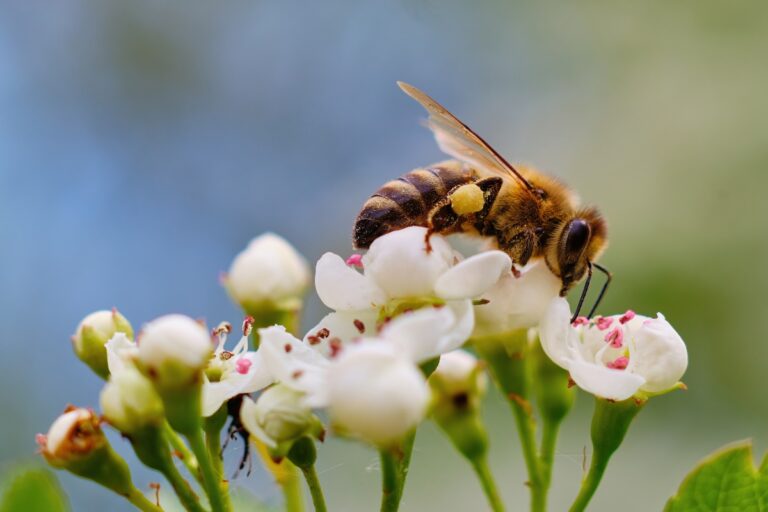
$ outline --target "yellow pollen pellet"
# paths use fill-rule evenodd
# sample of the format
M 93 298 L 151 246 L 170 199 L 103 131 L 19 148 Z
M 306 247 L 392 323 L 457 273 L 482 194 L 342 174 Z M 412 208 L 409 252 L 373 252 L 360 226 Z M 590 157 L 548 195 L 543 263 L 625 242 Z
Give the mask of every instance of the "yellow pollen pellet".
M 455 213 L 459 215 L 464 215 L 474 213 L 481 211 L 484 205 L 484 196 L 482 191 L 476 184 L 468 184 L 460 187 L 450 195 L 451 205 Z

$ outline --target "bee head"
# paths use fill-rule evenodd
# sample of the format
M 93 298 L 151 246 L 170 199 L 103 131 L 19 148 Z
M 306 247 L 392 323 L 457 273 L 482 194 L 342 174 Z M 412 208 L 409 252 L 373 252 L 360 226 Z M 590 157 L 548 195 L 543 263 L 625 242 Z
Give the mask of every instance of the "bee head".
M 563 285 L 559 295 L 564 296 L 573 284 L 579 281 L 586 273 L 589 263 L 596 260 L 606 245 L 606 223 L 595 209 L 588 209 L 576 213 L 573 217 L 561 223 L 547 249 L 545 257 L 548 266 L 554 273 L 560 277 Z

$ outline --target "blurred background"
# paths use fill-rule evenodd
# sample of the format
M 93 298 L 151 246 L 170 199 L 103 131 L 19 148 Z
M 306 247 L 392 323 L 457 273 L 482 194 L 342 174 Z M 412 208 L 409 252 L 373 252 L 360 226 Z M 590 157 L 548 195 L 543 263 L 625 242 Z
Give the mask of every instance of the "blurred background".
M 758 454 L 768 448 L 767 345 L 762 328 L 768 313 L 768 96 L 768 5 L 758 1 L 538 2 L 403 0 L 393 2 L 161 1 L 4 0 L 0 4 L 0 316 L 2 355 L 0 359 L 0 472 L 7 474 L 15 462 L 35 460 L 34 433 L 44 431 L 67 403 L 96 406 L 101 382 L 74 358 L 68 340 L 80 319 L 93 310 L 116 306 L 137 326 L 168 311 L 236 323 L 241 315 L 218 284 L 218 276 L 252 237 L 269 229 L 282 234 L 313 262 L 325 251 L 349 252 L 352 221 L 364 201 L 380 184 L 419 165 L 442 159 L 428 131 L 418 124 L 424 112 L 394 86 L 397 79 L 412 82 L 444 103 L 512 160 L 531 163 L 566 180 L 590 203 L 598 204 L 609 221 L 611 245 L 603 260 L 617 277 L 601 311 L 663 312 L 687 341 L 690 353 L 689 390 L 654 399 L 637 419 L 593 503 L 592 510 L 658 511 L 696 461 L 729 440 L 754 437 Z M 421 430 L 402 510 L 463 510 L 486 505 L 471 472 L 431 424 Z M 374 510 L 380 479 L 374 452 L 357 443 L 334 441 L 321 448 L 319 468 L 333 511 Z M 509 506 L 521 510 L 527 501 L 523 464 L 510 414 L 498 396 L 490 395 L 486 409 L 493 442 L 492 463 Z M 564 510 L 577 491 L 593 402 L 583 394 L 564 428 L 557 455 L 551 510 Z M 126 504 L 94 485 L 60 474 L 75 510 L 128 510 Z M 262 470 L 236 482 L 274 504 L 280 496 Z M 313 295 L 306 310 L 305 327 L 326 311 Z M 143 487 L 158 477 L 137 468 L 136 481 Z

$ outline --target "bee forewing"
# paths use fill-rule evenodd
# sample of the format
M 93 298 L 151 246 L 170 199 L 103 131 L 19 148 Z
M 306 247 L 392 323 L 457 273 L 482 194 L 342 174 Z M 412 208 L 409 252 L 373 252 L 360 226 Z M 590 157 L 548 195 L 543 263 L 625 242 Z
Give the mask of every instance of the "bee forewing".
M 533 187 L 497 152 L 473 131 L 445 108 L 422 91 L 417 88 L 403 82 L 396 82 L 403 91 L 422 105 L 427 111 L 429 115 L 428 126 L 433 132 L 438 145 L 442 151 L 451 156 L 495 175 L 506 177 L 513 177 L 529 190 Z

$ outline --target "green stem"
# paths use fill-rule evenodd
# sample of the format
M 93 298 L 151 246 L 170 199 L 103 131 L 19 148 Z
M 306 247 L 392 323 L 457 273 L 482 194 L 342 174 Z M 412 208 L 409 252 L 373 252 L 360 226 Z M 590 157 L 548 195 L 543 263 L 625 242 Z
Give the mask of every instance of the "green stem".
M 380 512 L 397 512 L 402 491 L 401 486 L 401 464 L 396 460 L 396 456 L 393 452 L 386 450 L 381 450 L 380 455 L 382 478 L 382 494 Z
M 327 509 L 323 492 L 314 464 L 306 467 L 301 468 L 310 491 L 315 512 L 326 512 Z
M 135 507 L 144 512 L 162 512 L 162 508 L 161 508 L 150 501 L 137 489 L 133 487 L 125 497 L 132 503 Z
M 618 449 L 624 438 L 633 419 L 642 408 L 646 401 L 630 399 L 619 402 L 611 401 L 596 397 L 595 407 L 591 427 L 591 436 L 593 448 L 592 459 L 588 473 L 582 483 L 579 493 L 570 509 L 571 512 L 581 512 L 585 510 L 598 487 L 610 459 L 614 452 Z
M 202 485 L 202 477 L 197 459 L 187 446 L 182 439 L 170 426 L 166 421 L 163 427 L 165 435 L 174 451 L 174 453 L 181 461 L 193 477 Z
M 505 343 L 495 340 L 475 343 L 476 349 L 487 362 L 495 382 L 506 398 L 512 410 L 519 436 L 528 475 L 528 484 L 531 494 L 531 512 L 542 512 L 546 511 L 546 499 L 537 452 L 535 434 L 536 427 L 530 402 L 529 382 L 526 349 L 527 331 L 514 332 L 510 343 Z M 508 353 L 506 346 L 514 346 L 517 352 Z
M 194 492 L 187 481 L 186 481 L 173 463 L 170 461 L 161 471 L 171 485 L 185 510 L 192 512 L 206 512 L 204 507 L 200 504 L 198 496 Z
M 481 484 L 490 506 L 493 512 L 504 512 L 504 506 L 499 494 L 493 477 L 485 457 L 478 457 L 471 461 L 471 462 Z
M 227 511 L 224 497 L 222 493 L 220 478 L 217 474 L 211 461 L 211 457 L 208 454 L 201 429 L 197 429 L 189 433 L 187 436 L 190 446 L 198 461 L 201 469 L 205 490 L 212 508 L 213 512 L 223 512 Z
M 300 483 L 297 470 L 294 464 L 287 460 L 283 460 L 281 464 L 285 466 L 285 475 L 283 479 L 280 483 L 283 492 L 286 510 L 288 512 L 303 512 L 304 508 Z
M 544 490 L 545 498 L 550 486 L 554 459 L 554 455 L 557 441 L 560 423 L 556 423 L 547 421 L 543 421 L 542 430 L 542 435 L 539 460 L 541 473 L 542 483 Z

